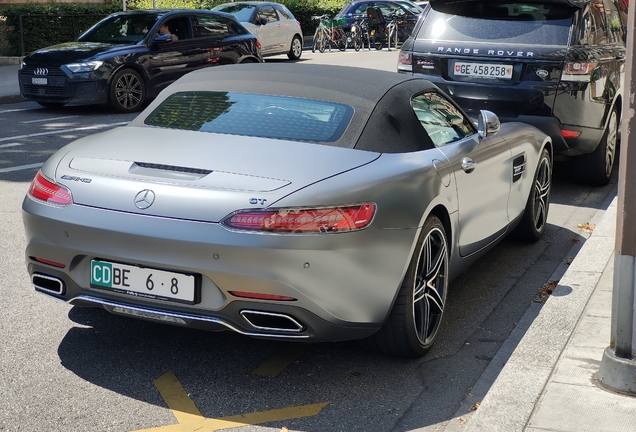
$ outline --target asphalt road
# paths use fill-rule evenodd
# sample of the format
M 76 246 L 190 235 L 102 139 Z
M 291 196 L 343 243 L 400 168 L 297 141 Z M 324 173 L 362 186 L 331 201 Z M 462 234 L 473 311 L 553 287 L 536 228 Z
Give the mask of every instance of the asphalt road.
M 33 292 L 24 264 L 24 235 L 20 211 L 21 201 L 38 166 L 55 151 L 74 139 L 128 122 L 135 116 L 114 114 L 105 108 L 69 108 L 46 110 L 31 102 L 0 105 L 0 390 L 0 431 L 129 431 L 152 428 L 168 431 L 216 430 L 249 422 L 259 425 L 239 427 L 238 431 L 294 430 L 305 431 L 432 431 L 452 417 L 544 284 L 560 277 L 560 270 L 588 236 L 578 225 L 593 221 L 615 193 L 615 187 L 591 188 L 571 181 L 568 164 L 556 164 L 548 228 L 544 239 L 530 246 L 506 239 L 452 283 L 445 319 L 438 342 L 424 358 L 413 360 L 397 359 L 364 351 L 354 343 L 293 344 L 252 339 L 229 333 L 209 333 L 113 316 L 101 310 L 72 307 Z M 304 53 L 303 61 L 395 70 L 397 51 Z

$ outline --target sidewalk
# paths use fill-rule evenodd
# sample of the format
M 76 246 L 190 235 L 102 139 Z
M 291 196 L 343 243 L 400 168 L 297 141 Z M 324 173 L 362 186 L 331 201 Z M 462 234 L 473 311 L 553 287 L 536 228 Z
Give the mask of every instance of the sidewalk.
M 20 68 L 19 57 L 14 57 L 9 58 L 4 57 L 0 63 L 0 104 L 13 103 L 23 101 L 20 95 L 18 80 L 18 71 Z
M 543 307 L 533 304 L 504 344 L 453 419 L 443 425 L 439 430 L 444 432 L 467 431 L 509 432 L 522 431 L 615 432 L 636 430 L 636 397 L 615 394 L 599 387 L 597 374 L 605 348 L 609 345 L 610 335 L 613 280 L 613 260 L 616 220 L 616 200 L 614 200 L 561 279 L 558 286 Z

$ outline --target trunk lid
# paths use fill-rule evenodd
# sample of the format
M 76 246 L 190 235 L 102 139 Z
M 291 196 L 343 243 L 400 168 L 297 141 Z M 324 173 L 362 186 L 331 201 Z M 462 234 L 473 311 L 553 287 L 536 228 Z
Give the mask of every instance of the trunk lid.
M 68 152 L 61 159 L 56 172 L 56 181 L 70 189 L 75 204 L 147 215 L 212 222 L 216 222 L 236 210 L 248 208 L 265 208 L 293 192 L 321 180 L 355 168 L 375 160 L 380 154 L 370 152 L 316 144 L 231 135 L 153 128 L 127 126 L 81 139 L 67 147 Z M 134 204 L 145 197 L 147 201 Z

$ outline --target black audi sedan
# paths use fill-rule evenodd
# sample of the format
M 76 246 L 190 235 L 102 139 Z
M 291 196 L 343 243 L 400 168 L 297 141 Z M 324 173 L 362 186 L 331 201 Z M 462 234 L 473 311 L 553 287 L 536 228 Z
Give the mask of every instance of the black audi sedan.
M 403 44 L 398 65 L 399 72 L 425 77 L 447 92 L 473 118 L 482 110 L 494 111 L 502 121 L 520 121 L 534 125 L 550 135 L 554 143 L 555 159 L 571 161 L 575 176 L 582 182 L 593 185 L 606 185 L 610 180 L 617 153 L 618 135 L 621 112 L 626 55 L 627 2 L 623 0 L 461 0 L 450 2 L 443 0 L 430 0 L 430 5 L 408 41 Z
M 168 85 L 190 71 L 212 66 L 251 62 L 262 62 L 259 40 L 229 14 L 203 10 L 140 10 L 115 13 L 99 22 L 79 37 L 77 41 L 52 46 L 38 50 L 25 57 L 18 77 L 22 96 L 26 99 L 33 100 L 46 107 L 69 105 L 109 104 L 112 108 L 120 112 L 131 112 L 138 111 Z
M 406 40 L 410 35 L 417 21 L 424 10 L 425 9 L 407 0 L 374 0 L 370 1 L 354 1 L 346 3 L 335 17 L 346 19 L 343 25 L 344 31 L 349 31 L 351 25 L 356 19 L 356 17 L 366 17 L 367 8 L 372 7 L 378 7 L 387 21 L 392 14 L 402 17 L 399 21 L 403 24 L 398 26 L 398 36 L 400 41 Z

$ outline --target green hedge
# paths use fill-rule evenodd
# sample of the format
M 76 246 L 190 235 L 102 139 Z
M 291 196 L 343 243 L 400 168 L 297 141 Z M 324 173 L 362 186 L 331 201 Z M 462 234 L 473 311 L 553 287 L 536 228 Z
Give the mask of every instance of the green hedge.
M 0 11 L 0 16 L 6 17 L 6 26 L 14 29 L 6 35 L 9 48 L 9 55 L 22 55 L 22 50 L 20 28 L 20 16 L 22 16 L 22 34 L 24 42 L 24 53 L 29 53 L 44 47 L 75 40 L 85 31 L 105 16 L 122 9 L 122 3 L 117 1 L 100 4 L 23 4 L 8 7 Z M 279 0 L 279 2 L 286 5 L 300 23 L 305 35 L 312 35 L 317 24 L 310 16 L 327 14 L 333 17 L 342 7 L 347 0 Z M 166 9 L 210 9 L 229 0 L 155 0 L 155 7 Z M 127 9 L 148 9 L 153 7 L 152 0 L 128 0 Z

